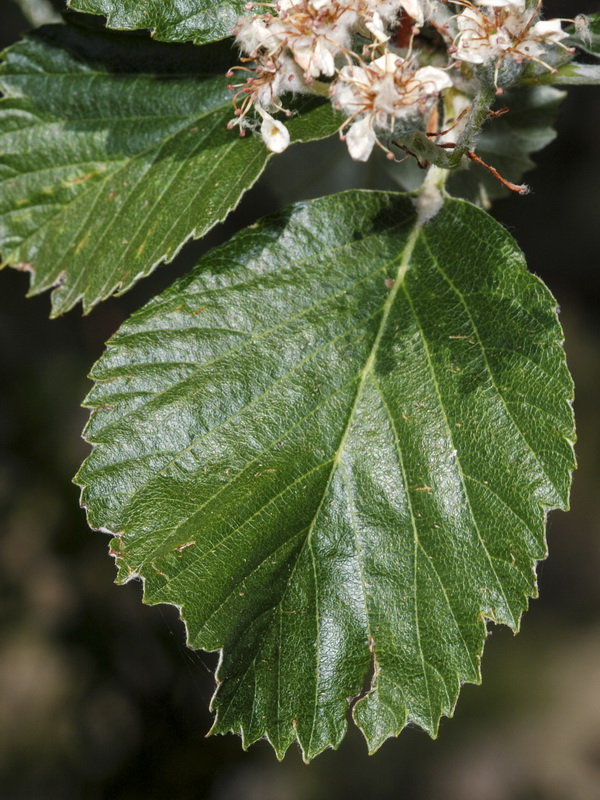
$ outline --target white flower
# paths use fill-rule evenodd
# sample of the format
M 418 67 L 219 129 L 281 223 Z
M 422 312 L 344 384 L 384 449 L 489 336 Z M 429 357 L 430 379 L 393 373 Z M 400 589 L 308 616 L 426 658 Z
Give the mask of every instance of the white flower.
M 403 5 L 402 0 L 366 0 L 367 11 L 362 13 L 369 14 L 377 12 L 383 21 L 387 24 L 392 24 L 396 21 L 403 9 Z
M 307 89 L 301 69 L 291 57 L 286 55 L 280 55 L 271 61 L 272 67 L 272 79 L 257 90 L 256 96 L 258 104 L 266 108 L 280 108 L 279 101 L 280 97 L 288 92 L 299 93 L 305 93 Z
M 245 136 L 247 129 L 256 128 L 255 124 L 247 117 L 253 107 L 263 119 L 261 132 L 268 147 L 275 152 L 280 152 L 286 148 L 289 143 L 289 136 L 286 129 L 272 118 L 268 111 L 284 111 L 288 117 L 292 114 L 281 107 L 280 96 L 288 92 L 300 93 L 307 90 L 302 72 L 292 58 L 286 55 L 272 56 L 264 54 L 254 69 L 243 67 L 243 71 L 252 75 L 243 83 L 229 86 L 230 90 L 237 90 L 233 100 L 235 117 L 228 124 L 229 130 L 238 126 L 241 136 Z M 267 127 L 270 119 L 275 126 L 275 129 Z M 229 76 L 236 74 L 232 69 Z
M 335 0 L 280 0 L 275 4 L 278 10 L 283 16 L 288 12 L 293 12 L 302 8 L 317 12 L 324 12 L 334 13 L 338 4 Z
M 502 27 L 495 27 L 487 16 L 473 8 L 467 8 L 457 18 L 457 25 L 459 32 L 456 55 L 459 60 L 475 64 L 484 64 L 500 58 L 508 50 L 512 47 L 512 39 L 509 32 Z
M 268 52 L 274 52 L 280 45 L 279 40 L 273 35 L 263 17 L 257 16 L 252 17 L 243 17 L 239 19 L 235 29 L 236 39 L 236 43 L 245 53 L 252 54 L 256 53 L 261 50 L 265 50 Z
M 353 27 L 357 24 L 359 17 L 358 13 L 350 3 L 338 3 L 331 0 L 296 0 L 292 3 L 279 4 L 281 16 L 270 20 L 269 28 L 280 44 L 281 49 L 287 48 L 304 72 L 307 80 L 311 80 L 321 75 L 332 77 L 335 72 L 335 58 L 350 47 Z
M 286 127 L 280 122 L 274 119 L 270 114 L 258 106 L 257 110 L 263 120 L 260 131 L 264 142 L 268 150 L 275 153 L 281 153 L 290 145 L 290 134 Z
M 563 30 L 559 19 L 545 20 L 539 21 L 530 28 L 528 32 L 528 37 L 530 38 L 542 40 L 553 43 L 557 43 L 563 39 L 568 37 L 568 34 Z
M 305 76 L 315 78 L 321 75 L 331 77 L 335 72 L 335 55 L 338 49 L 335 45 L 333 46 L 324 38 L 302 36 L 291 42 L 291 49 L 296 62 L 304 72 Z
M 366 29 L 372 34 L 375 41 L 380 44 L 387 42 L 390 38 L 386 31 L 383 21 L 379 13 L 375 11 L 372 16 L 366 19 L 365 24 Z
M 377 140 L 370 118 L 366 116 L 351 125 L 345 139 L 351 158 L 357 161 L 367 161 Z
M 370 17 L 376 13 L 388 25 L 392 25 L 397 19 L 402 11 L 415 21 L 418 26 L 422 26 L 427 18 L 431 15 L 431 5 L 430 0 L 365 0 L 364 4 L 367 9 L 362 12 L 365 17 Z M 360 7 L 360 0 L 356 5 Z
M 431 94 L 439 93 L 444 89 L 452 86 L 452 81 L 447 71 L 431 66 L 427 66 L 417 70 L 414 75 L 414 80 L 420 83 L 426 93 Z
M 560 41 L 568 36 L 562 29 L 560 20 L 556 19 L 554 20 L 540 21 L 531 27 L 515 46 L 514 50 L 517 55 L 540 61 L 540 56 L 544 55 L 547 49 L 546 44 L 558 44 Z
M 388 52 L 383 55 L 372 62 L 370 66 L 376 69 L 384 75 L 394 75 L 405 62 L 404 59 L 389 52 Z
M 475 5 L 497 8 L 507 8 L 514 12 L 525 12 L 526 8 L 526 0 L 475 0 Z
M 407 14 L 413 19 L 414 19 L 418 26 L 422 26 L 425 22 L 426 4 L 423 0 L 402 0 L 402 6 Z
M 536 13 L 525 7 L 524 0 L 514 0 L 510 3 L 503 0 L 496 0 L 492 2 L 479 4 L 490 6 L 487 10 L 479 10 L 473 6 L 467 8 L 456 18 L 459 32 L 456 42 L 456 55 L 459 60 L 475 64 L 486 64 L 497 62 L 496 75 L 501 61 L 508 56 L 512 58 L 514 63 L 519 64 L 526 58 L 536 61 L 550 69 L 549 65 L 540 60 L 550 45 L 557 44 L 568 35 L 561 29 L 561 21 L 557 19 L 532 23 Z
M 356 160 L 365 161 L 376 143 L 393 158 L 391 151 L 378 141 L 378 133 L 395 134 L 401 138 L 418 129 L 423 122 L 423 116 L 430 110 L 433 99 L 444 89 L 452 85 L 449 75 L 439 68 L 428 66 L 415 70 L 411 62 L 389 52 L 364 67 L 346 66 L 340 71 L 338 79 L 332 83 L 330 93 L 334 105 L 349 116 L 341 129 L 349 128 L 345 137 L 351 157 Z
M 296 6 L 300 5 L 304 0 L 279 0 L 276 5 L 279 12 L 282 13 L 288 12 Z

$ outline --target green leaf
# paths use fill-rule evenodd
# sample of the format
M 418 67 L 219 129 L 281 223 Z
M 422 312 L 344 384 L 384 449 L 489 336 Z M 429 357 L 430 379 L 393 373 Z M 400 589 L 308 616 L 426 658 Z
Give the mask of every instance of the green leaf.
M 600 64 L 593 64 L 569 63 L 559 68 L 556 73 L 545 72 L 539 75 L 534 79 L 527 81 L 530 83 L 560 85 L 595 85 L 600 84 Z
M 417 226 L 413 205 L 404 195 L 350 192 L 296 205 L 250 228 L 201 259 L 195 270 L 137 313 L 116 334 L 91 374 L 96 383 L 86 402 L 93 411 L 85 436 L 95 446 L 77 477 L 91 525 L 116 534 L 112 544 L 120 583 L 142 576 L 145 602 L 179 605 L 191 647 L 221 651 L 214 732 L 241 731 L 245 746 L 266 735 L 280 758 L 296 738 L 307 760 L 344 738 L 348 705 L 372 752 L 411 721 L 435 736 L 441 715 L 451 715 L 462 681 L 477 682 L 487 618 L 516 627 L 536 589 L 534 564 L 545 555 L 544 518 L 548 509 L 567 506 L 573 456 L 572 387 L 565 363 L 554 298 L 529 272 L 510 234 L 481 210 L 452 199 L 426 227 Z
M 6 51 L 0 70 L 0 89 L 6 96 L 0 103 L 0 248 L 7 263 L 32 273 L 30 295 L 53 287 L 53 315 L 62 314 L 82 299 L 85 312 L 117 290 L 123 292 L 165 260 L 170 262 L 188 239 L 201 237 L 228 214 L 265 168 L 269 155 L 259 135 L 242 140 L 225 126 L 232 117 L 231 96 L 223 76 L 206 77 L 206 69 L 221 68 L 229 50 L 179 45 L 165 45 L 135 36 L 81 30 L 62 25 L 43 29 Z M 302 116 L 292 119 L 289 125 L 294 140 L 307 140 L 332 134 L 337 125 L 329 104 L 306 104 Z M 145 74 L 152 63 L 157 74 Z
M 172 42 L 186 42 L 191 41 L 198 45 L 229 37 L 239 16 L 249 13 L 245 10 L 246 0 L 143 0 L 68 0 L 69 7 L 77 11 L 107 16 L 107 25 L 112 28 L 126 30 L 149 29 L 157 39 Z
M 525 173 L 536 166 L 529 155 L 542 149 L 556 138 L 554 126 L 565 93 L 551 87 L 533 86 L 519 88 L 505 93 L 496 104 L 496 109 L 506 107 L 510 110 L 502 117 L 490 119 L 483 129 L 477 143 L 476 153 L 487 163 L 492 165 L 505 179 L 519 185 Z M 456 196 L 465 198 L 485 207 L 492 201 L 509 193 L 507 189 L 483 167 L 470 163 L 469 168 L 452 174 L 448 184 L 449 191 Z
M 569 38 L 565 43 L 570 46 L 575 46 L 581 50 L 593 55 L 600 56 L 600 14 L 592 14 L 587 16 L 588 24 L 587 30 L 579 34 L 573 25 L 567 29 L 570 34 Z

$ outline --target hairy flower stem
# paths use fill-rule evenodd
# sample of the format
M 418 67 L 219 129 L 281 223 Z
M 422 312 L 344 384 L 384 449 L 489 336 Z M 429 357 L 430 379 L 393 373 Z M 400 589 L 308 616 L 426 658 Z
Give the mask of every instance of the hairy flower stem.
M 487 118 L 489 112 L 496 98 L 496 90 L 492 87 L 487 89 L 482 89 L 475 97 L 464 128 L 457 142 L 448 159 L 450 169 L 457 168 L 468 151 L 475 149 L 476 141 L 477 137 Z
M 417 222 L 419 226 L 423 225 L 431 220 L 441 209 L 447 196 L 445 189 L 446 182 L 450 174 L 449 170 L 433 165 L 429 167 L 422 185 L 415 193 L 413 200 L 417 214 Z
M 417 193 L 422 193 L 431 188 L 435 188 L 441 192 L 445 192 L 445 185 L 450 175 L 450 171 L 438 166 L 433 165 L 428 168 L 424 181 L 417 191 Z

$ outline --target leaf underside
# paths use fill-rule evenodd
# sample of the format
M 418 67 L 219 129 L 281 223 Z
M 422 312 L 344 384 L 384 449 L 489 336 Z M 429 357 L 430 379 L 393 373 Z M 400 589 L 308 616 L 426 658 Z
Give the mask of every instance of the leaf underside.
M 213 732 L 241 731 L 245 746 L 266 735 L 281 758 L 295 739 L 307 760 L 343 739 L 349 707 L 372 752 L 411 721 L 435 736 L 442 715 L 452 715 L 461 682 L 478 682 L 486 618 L 518 628 L 520 616 L 536 591 L 534 564 L 546 554 L 544 519 L 548 508 L 566 508 L 573 458 L 572 386 L 565 363 L 554 300 L 542 283 L 526 271 L 522 255 L 507 231 L 469 203 L 451 199 L 425 228 L 417 227 L 411 201 L 400 194 L 350 192 L 288 207 L 203 257 L 195 270 L 130 318 L 113 338 L 91 374 L 96 383 L 86 402 L 93 411 L 85 436 L 95 446 L 77 477 L 91 525 L 113 532 L 119 582 L 142 576 L 145 602 L 179 605 L 191 647 L 221 651 Z
M 0 249 L 8 264 L 31 272 L 30 295 L 53 287 L 53 316 L 66 312 L 81 299 L 85 312 L 116 291 L 123 292 L 162 262 L 170 262 L 188 239 L 201 237 L 230 212 L 263 171 L 270 156 L 259 136 L 243 139 L 225 127 L 232 114 L 231 99 L 222 70 L 223 53 L 216 59 L 213 49 L 161 44 L 130 35 L 84 30 L 64 25 L 47 27 L 7 50 L 0 68 L 0 91 L 6 95 L 0 102 Z M 290 125 L 293 140 L 322 138 L 335 132 L 336 123 L 329 105 L 310 104 Z M 204 68 L 222 68 L 218 77 L 202 75 Z M 154 76 L 140 71 L 154 62 Z
M 545 72 L 526 82 L 532 84 L 551 84 L 563 86 L 576 85 L 596 85 L 600 84 L 600 64 L 594 64 L 576 63 L 572 62 L 560 67 L 555 73 Z
M 229 37 L 239 16 L 246 14 L 246 0 L 143 0 L 68 0 L 68 5 L 72 10 L 107 16 L 108 27 L 126 30 L 149 29 L 157 39 L 172 42 L 186 42 L 191 41 L 198 45 Z

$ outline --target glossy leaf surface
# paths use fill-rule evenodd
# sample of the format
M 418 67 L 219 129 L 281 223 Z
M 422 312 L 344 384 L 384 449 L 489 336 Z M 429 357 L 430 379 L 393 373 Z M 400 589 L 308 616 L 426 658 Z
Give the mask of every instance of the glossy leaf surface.
M 136 36 L 80 30 L 61 25 L 44 29 L 7 50 L 0 68 L 0 89 L 6 96 L 0 103 L 0 249 L 9 264 L 31 272 L 31 295 L 53 287 L 53 314 L 61 314 L 81 300 L 86 311 L 115 291 L 124 291 L 163 261 L 170 262 L 189 237 L 199 238 L 227 215 L 262 172 L 270 156 L 259 135 L 243 139 L 225 126 L 232 117 L 231 97 L 223 73 L 228 50 L 159 44 Z M 329 105 L 315 103 L 289 124 L 294 140 L 322 138 L 337 128 Z M 216 69 L 222 72 L 216 76 L 206 75 Z
M 233 28 L 238 17 L 248 13 L 244 8 L 246 4 L 245 0 L 143 0 L 69 0 L 69 7 L 75 10 L 95 14 L 101 14 L 107 17 L 107 25 L 112 28 L 128 30 L 141 29 L 149 29 L 157 39 L 172 42 L 192 42 L 199 44 L 211 42 L 230 36 Z
M 214 703 L 216 732 L 241 731 L 245 746 L 266 735 L 280 757 L 296 738 L 307 760 L 343 739 L 349 705 L 372 751 L 412 721 L 435 736 L 441 715 L 451 715 L 462 681 L 478 681 L 486 618 L 518 628 L 520 616 L 536 591 L 534 564 L 546 555 L 544 520 L 547 509 L 566 506 L 573 463 L 572 387 L 565 363 L 554 300 L 542 283 L 526 271 L 522 255 L 504 228 L 474 206 L 451 199 L 425 228 L 417 226 L 412 201 L 399 194 L 351 192 L 296 205 L 250 228 L 202 258 L 196 270 L 131 317 L 114 338 L 91 374 L 96 383 L 86 402 L 94 410 L 85 437 L 96 446 L 77 476 L 91 524 L 117 534 L 112 543 L 120 582 L 143 576 L 146 602 L 180 605 L 191 647 L 223 651 Z

